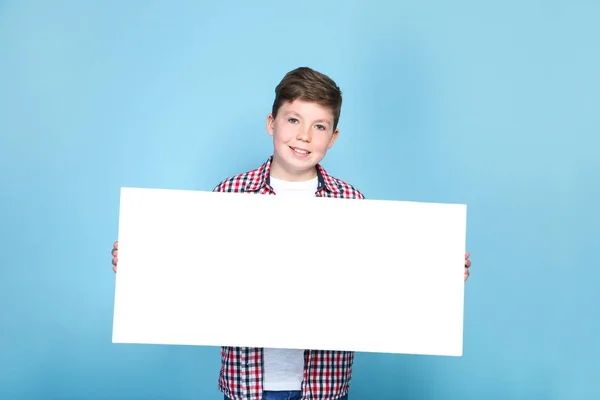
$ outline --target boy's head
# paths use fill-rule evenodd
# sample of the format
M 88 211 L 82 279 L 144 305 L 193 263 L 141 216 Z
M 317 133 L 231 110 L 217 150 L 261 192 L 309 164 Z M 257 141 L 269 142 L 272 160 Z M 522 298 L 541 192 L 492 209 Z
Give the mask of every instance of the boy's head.
M 275 89 L 275 99 L 272 108 L 272 114 L 275 119 L 282 104 L 288 102 L 292 103 L 296 100 L 315 103 L 325 108 L 329 109 L 333 116 L 333 130 L 336 130 L 340 118 L 342 103 L 342 94 L 340 89 L 334 81 L 326 75 L 307 67 L 301 67 L 287 73 Z
M 271 174 L 280 179 L 300 181 L 312 178 L 316 175 L 315 165 L 321 161 L 327 152 L 333 145 L 338 135 L 338 124 L 341 111 L 342 99 L 341 91 L 335 82 L 327 76 L 323 74 L 306 67 L 302 67 L 288 72 L 277 86 L 275 90 L 276 95 L 271 112 L 267 119 L 267 131 L 273 137 L 274 151 L 274 156 Z

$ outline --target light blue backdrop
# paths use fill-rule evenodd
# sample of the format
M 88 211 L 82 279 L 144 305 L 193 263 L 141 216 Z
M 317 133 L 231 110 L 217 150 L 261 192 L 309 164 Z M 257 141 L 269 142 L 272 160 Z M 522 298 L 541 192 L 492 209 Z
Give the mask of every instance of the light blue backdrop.
M 600 3 L 591 1 L 415 2 L 333 1 L 274 2 L 270 1 L 179 2 L 155 1 L 0 1 L 0 313 L 0 399 L 221 399 L 216 387 L 219 364 L 218 348 L 111 345 L 114 278 L 110 263 L 110 248 L 117 235 L 119 187 L 130 186 L 209 190 L 224 177 L 258 166 L 270 153 L 270 141 L 264 126 L 276 85 L 287 71 L 306 64 L 332 76 L 345 92 L 340 138 L 324 164 L 330 171 L 356 185 L 370 198 L 467 203 L 469 207 L 468 245 L 474 265 L 466 293 L 464 357 L 448 358 L 371 354 L 357 354 L 351 399 L 546 399 L 600 399 L 600 302 L 599 288 L 600 120 Z

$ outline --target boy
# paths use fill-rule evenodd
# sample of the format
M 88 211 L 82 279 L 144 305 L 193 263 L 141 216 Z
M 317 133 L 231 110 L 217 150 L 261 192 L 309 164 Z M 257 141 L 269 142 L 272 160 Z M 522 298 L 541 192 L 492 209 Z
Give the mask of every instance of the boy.
M 225 179 L 216 186 L 214 192 L 241 192 L 271 195 L 333 197 L 337 198 L 364 199 L 362 193 L 350 184 L 332 176 L 319 164 L 338 137 L 338 125 L 342 102 L 341 92 L 336 83 L 327 76 L 308 68 L 298 68 L 286 74 L 275 90 L 276 94 L 271 114 L 267 117 L 266 129 L 273 141 L 273 155 L 257 169 Z M 282 349 L 223 347 L 221 351 L 222 365 L 218 382 L 226 400 L 277 400 L 282 399 L 297 400 L 347 400 L 355 353 L 346 351 L 326 351 Z M 118 259 L 118 241 L 113 246 L 113 269 L 116 273 Z M 468 278 L 470 263 L 468 252 L 465 257 L 465 282 Z

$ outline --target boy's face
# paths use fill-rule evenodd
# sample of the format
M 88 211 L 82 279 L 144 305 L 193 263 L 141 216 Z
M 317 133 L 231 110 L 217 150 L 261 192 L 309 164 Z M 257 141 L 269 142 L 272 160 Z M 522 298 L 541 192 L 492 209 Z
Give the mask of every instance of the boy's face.
M 298 100 L 291 103 L 287 102 L 281 105 L 274 119 L 271 113 L 267 119 L 267 132 L 273 137 L 274 157 L 271 174 L 276 178 L 285 180 L 296 181 L 308 180 L 316 176 L 315 166 L 322 160 L 326 153 L 333 145 L 338 136 L 338 129 L 333 130 L 334 117 L 331 110 L 316 103 Z

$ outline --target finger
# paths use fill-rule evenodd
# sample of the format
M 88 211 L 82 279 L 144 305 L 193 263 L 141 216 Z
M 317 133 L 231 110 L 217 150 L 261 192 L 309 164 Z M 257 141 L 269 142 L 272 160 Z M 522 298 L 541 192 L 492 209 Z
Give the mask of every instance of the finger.
M 470 260 L 467 260 L 465 263 L 466 268 L 469 268 L 471 265 L 472 264 Z
M 466 259 L 470 258 L 470 254 L 471 253 L 467 252 L 465 254 L 465 259 Z
M 114 250 L 115 249 L 118 249 L 118 241 L 115 241 L 113 245 Z
M 111 252 L 112 256 L 114 257 L 118 257 L 118 251 L 117 249 L 113 249 Z
M 118 257 L 113 257 L 112 262 L 112 263 L 115 267 L 118 263 Z
M 113 266 L 112 270 L 116 273 L 117 271 L 117 266 Z
M 468 277 L 469 279 L 470 273 L 468 270 L 469 269 L 465 269 L 464 277 L 464 281 L 467 281 Z

